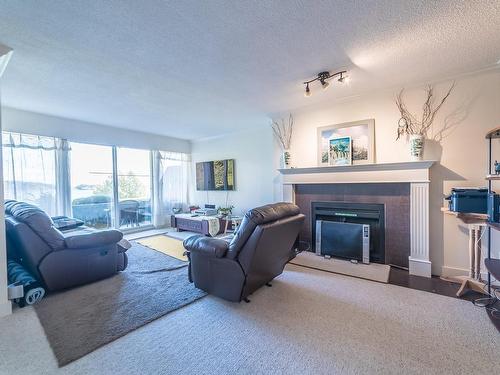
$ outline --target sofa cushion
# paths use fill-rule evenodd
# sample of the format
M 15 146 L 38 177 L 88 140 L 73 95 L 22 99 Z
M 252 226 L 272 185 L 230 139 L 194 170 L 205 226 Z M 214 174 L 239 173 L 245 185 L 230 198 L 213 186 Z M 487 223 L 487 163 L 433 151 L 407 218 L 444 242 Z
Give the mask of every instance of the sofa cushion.
M 212 238 L 201 235 L 196 235 L 189 237 L 183 241 L 183 246 L 189 251 L 198 253 L 204 256 L 220 258 L 224 257 L 228 248 L 228 243 L 222 239 Z
M 123 236 L 122 232 L 114 229 L 109 230 L 97 231 L 93 233 L 87 233 L 81 232 L 65 238 L 66 247 L 71 249 L 90 248 L 94 248 L 117 244 L 121 240 Z
M 19 221 L 24 223 L 28 226 L 54 250 L 62 250 L 65 246 L 65 240 L 63 234 L 55 228 L 52 219 L 42 210 L 36 206 L 24 202 L 10 201 L 5 202 L 5 211 L 7 215 L 10 215 Z

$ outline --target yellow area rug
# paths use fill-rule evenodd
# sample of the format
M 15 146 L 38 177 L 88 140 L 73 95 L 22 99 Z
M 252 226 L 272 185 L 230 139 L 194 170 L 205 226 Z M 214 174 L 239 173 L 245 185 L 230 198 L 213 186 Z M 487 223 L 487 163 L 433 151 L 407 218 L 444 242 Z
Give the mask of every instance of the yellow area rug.
M 160 252 L 183 261 L 188 261 L 187 257 L 183 253 L 185 252 L 185 248 L 183 246 L 183 242 L 177 239 L 172 238 L 165 235 L 158 235 L 156 236 L 148 237 L 141 239 L 135 240 L 140 244 L 147 247 Z

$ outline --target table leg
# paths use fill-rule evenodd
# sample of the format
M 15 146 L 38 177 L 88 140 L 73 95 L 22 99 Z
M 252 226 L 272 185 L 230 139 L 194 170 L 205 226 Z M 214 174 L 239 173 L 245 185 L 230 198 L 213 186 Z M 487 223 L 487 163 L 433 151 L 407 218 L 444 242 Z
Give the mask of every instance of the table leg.
M 476 236 L 475 257 L 475 279 L 481 281 L 481 239 L 482 229 L 483 228 L 479 227 L 476 230 Z
M 475 276 L 475 255 L 476 251 L 475 247 L 476 237 L 476 233 L 475 229 L 471 226 L 469 226 L 469 250 L 470 262 L 469 277 L 473 278 L 474 280 Z

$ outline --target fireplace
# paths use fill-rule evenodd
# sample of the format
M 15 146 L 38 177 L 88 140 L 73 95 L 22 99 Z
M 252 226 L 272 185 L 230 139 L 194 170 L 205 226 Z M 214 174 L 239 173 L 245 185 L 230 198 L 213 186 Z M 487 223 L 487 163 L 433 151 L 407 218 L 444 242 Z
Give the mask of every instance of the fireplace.
M 409 266 L 408 259 L 410 252 L 410 185 L 405 183 L 396 183 L 373 184 L 295 184 L 295 202 L 306 216 L 306 222 L 300 234 L 301 240 L 309 243 L 315 252 L 315 226 L 316 216 L 332 220 L 367 224 L 371 225 L 371 251 L 370 258 L 372 262 L 396 265 L 405 268 Z M 328 215 L 334 208 L 338 214 Z M 357 218 L 353 214 L 359 215 Z
M 316 227 L 318 221 L 358 224 L 364 224 L 369 226 L 369 258 L 370 262 L 385 263 L 385 208 L 384 204 L 376 204 L 349 202 L 341 202 L 329 201 L 327 202 L 312 202 L 311 205 L 311 240 L 312 251 L 318 253 L 317 244 L 321 238 L 319 238 L 319 232 Z M 357 243 L 359 240 L 357 236 L 352 236 L 351 243 L 344 243 L 345 249 L 338 252 L 338 254 L 333 253 L 330 255 L 358 260 L 362 260 L 356 250 L 361 244 Z M 354 229 L 348 229 L 341 226 L 332 226 L 328 235 L 335 236 L 335 235 L 344 236 Z M 348 249 L 353 249 L 354 253 L 349 254 Z
M 435 161 L 417 161 L 411 162 L 382 163 L 346 166 L 312 167 L 284 169 L 278 170 L 281 174 L 282 200 L 296 203 L 307 218 L 300 236 L 302 240 L 313 244 L 311 212 L 312 202 L 333 202 L 379 204 L 384 205 L 385 231 L 385 263 L 409 268 L 410 274 L 431 277 L 431 267 L 429 243 L 429 194 L 430 170 Z

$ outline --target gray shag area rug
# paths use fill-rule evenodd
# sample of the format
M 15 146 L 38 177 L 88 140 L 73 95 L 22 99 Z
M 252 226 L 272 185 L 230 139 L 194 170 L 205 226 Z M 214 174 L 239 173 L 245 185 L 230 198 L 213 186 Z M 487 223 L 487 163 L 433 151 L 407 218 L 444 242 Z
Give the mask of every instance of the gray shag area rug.
M 35 306 L 36 311 L 59 365 L 63 366 L 132 331 L 148 323 L 203 297 L 206 293 L 196 288 L 188 280 L 186 263 L 133 242 L 133 246 L 127 252 L 130 264 L 126 270 L 110 278 L 62 292 L 50 295 Z

